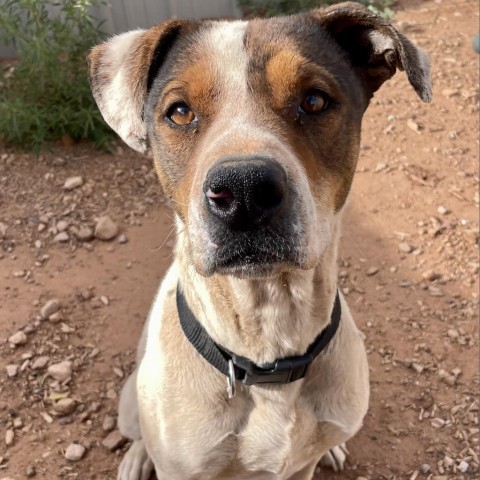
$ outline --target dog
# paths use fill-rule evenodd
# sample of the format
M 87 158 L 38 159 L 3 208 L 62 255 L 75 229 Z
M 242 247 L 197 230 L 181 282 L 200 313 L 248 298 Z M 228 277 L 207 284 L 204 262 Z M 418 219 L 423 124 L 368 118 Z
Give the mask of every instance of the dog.
M 425 103 L 432 99 L 428 57 L 385 20 L 358 4 L 349 2 L 290 16 L 246 21 L 192 21 L 172 19 L 147 30 L 137 30 L 119 35 L 96 47 L 88 54 L 91 89 L 104 119 L 130 147 L 140 152 L 151 152 L 162 188 L 174 208 L 177 236 L 173 262 L 160 287 L 139 343 L 137 367 L 124 386 L 119 403 L 119 430 L 133 442 L 119 466 L 118 480 L 147 480 L 154 469 L 159 480 L 255 479 L 310 480 L 318 464 L 341 468 L 345 459 L 344 443 L 358 431 L 369 406 L 368 366 L 361 332 L 356 328 L 344 297 L 337 292 L 337 255 L 341 219 L 358 159 L 362 117 L 375 91 L 398 70 L 404 70 L 413 89 Z

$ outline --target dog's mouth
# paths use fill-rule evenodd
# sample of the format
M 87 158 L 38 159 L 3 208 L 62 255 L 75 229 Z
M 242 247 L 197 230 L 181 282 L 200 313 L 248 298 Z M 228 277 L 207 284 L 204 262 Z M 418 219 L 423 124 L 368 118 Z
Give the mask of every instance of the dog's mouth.
M 301 268 L 300 263 L 293 239 L 269 232 L 255 233 L 242 232 L 241 234 L 237 234 L 232 238 L 225 238 L 221 241 L 215 242 L 216 248 L 211 250 L 207 255 L 205 263 L 207 275 L 215 273 L 240 277 L 268 277 L 293 268 Z

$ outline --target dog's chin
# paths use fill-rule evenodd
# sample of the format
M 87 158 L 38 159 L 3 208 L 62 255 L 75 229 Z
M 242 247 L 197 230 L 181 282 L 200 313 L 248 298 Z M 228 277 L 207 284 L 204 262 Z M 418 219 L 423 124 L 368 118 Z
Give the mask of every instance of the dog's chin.
M 211 257 L 200 265 L 196 265 L 197 272 L 203 276 L 208 277 L 215 274 L 240 278 L 251 279 L 266 279 L 275 277 L 287 272 L 297 269 L 306 269 L 306 266 L 293 259 L 269 258 L 263 256 L 245 255 L 241 257 L 228 257 L 216 258 L 216 256 Z

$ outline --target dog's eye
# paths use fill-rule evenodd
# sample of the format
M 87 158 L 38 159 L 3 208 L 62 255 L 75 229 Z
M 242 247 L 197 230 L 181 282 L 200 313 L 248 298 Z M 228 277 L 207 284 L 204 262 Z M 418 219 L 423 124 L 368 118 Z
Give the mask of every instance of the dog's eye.
M 318 113 L 326 109 L 328 105 L 328 98 L 326 94 L 318 90 L 309 90 L 304 96 L 300 104 L 299 109 L 300 112 L 309 114 Z
M 195 113 L 188 107 L 188 105 L 182 102 L 179 102 L 172 105 L 169 109 L 167 113 L 167 117 L 175 124 L 180 125 L 189 125 L 197 120 Z

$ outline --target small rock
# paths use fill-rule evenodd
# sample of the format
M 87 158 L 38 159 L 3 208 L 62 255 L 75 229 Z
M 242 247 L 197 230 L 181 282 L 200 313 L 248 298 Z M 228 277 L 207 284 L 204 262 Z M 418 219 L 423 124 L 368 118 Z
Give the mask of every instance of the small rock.
M 67 230 L 69 226 L 69 223 L 63 219 L 56 224 L 56 227 L 59 232 L 63 232 Z
M 407 125 L 410 129 L 419 134 L 422 128 L 419 124 L 412 119 L 408 119 L 407 121 Z
M 469 463 L 464 460 L 463 460 L 458 464 L 457 468 L 460 472 L 465 473 L 467 472 L 469 467 Z
M 439 206 L 437 210 L 439 214 L 444 215 L 446 215 L 451 212 L 447 209 L 447 208 L 443 206 Z
M 124 438 L 118 430 L 116 430 L 112 432 L 102 441 L 102 445 L 107 449 L 112 452 L 116 450 L 125 444 L 127 440 L 128 439 Z
M 443 297 L 444 295 L 443 291 L 439 288 L 432 285 L 429 285 L 428 288 L 428 292 L 431 296 L 438 297 Z
M 49 316 L 48 319 L 51 323 L 58 323 L 64 319 L 62 312 L 59 311 L 59 312 L 54 313 Z
M 64 455 L 67 460 L 74 462 L 78 461 L 82 459 L 84 455 L 86 450 L 85 447 L 79 444 L 71 443 L 67 448 Z
M 13 425 L 15 429 L 19 429 L 23 427 L 23 421 L 20 417 L 16 417 L 13 421 Z
M 63 415 L 68 415 L 74 412 L 76 408 L 76 402 L 74 399 L 70 398 L 62 398 L 53 404 L 53 407 L 55 411 Z
M 83 178 L 80 176 L 74 176 L 76 177 L 71 177 L 67 178 L 64 184 L 64 189 L 68 191 L 70 191 L 83 185 Z
M 40 311 L 40 314 L 43 319 L 47 319 L 52 315 L 59 311 L 61 307 L 59 300 L 55 299 L 51 299 L 44 305 Z
M 48 374 L 53 378 L 58 381 L 62 382 L 70 378 L 72 374 L 72 361 L 64 361 L 59 363 L 51 365 L 48 369 Z
M 447 333 L 448 337 L 450 337 L 452 339 L 457 339 L 459 337 L 459 333 L 458 330 L 454 329 L 449 329 Z
M 18 372 L 19 368 L 19 366 L 14 364 L 11 364 L 6 366 L 6 369 L 8 377 L 12 378 L 16 376 Z
M 10 446 L 13 445 L 15 435 L 13 430 L 9 429 L 7 429 L 5 436 L 5 440 L 6 446 Z
M 103 305 L 108 306 L 110 303 L 109 298 L 106 296 L 102 295 L 100 298 L 100 302 L 101 301 Z
M 76 238 L 80 241 L 89 241 L 93 239 L 94 235 L 94 233 L 91 228 L 85 225 L 82 225 L 78 228 L 72 228 L 72 232 Z
M 26 476 L 29 478 L 34 477 L 36 474 L 36 470 L 34 466 L 27 466 L 26 471 Z
M 458 377 L 462 374 L 462 370 L 458 367 L 457 367 L 453 369 L 452 369 L 451 373 L 456 377 Z
M 8 227 L 7 226 L 5 223 L 0 222 L 0 238 L 4 238 L 6 235 Z
M 59 243 L 64 243 L 69 241 L 70 237 L 68 233 L 64 231 L 63 231 L 54 236 L 53 241 Z
M 388 168 L 388 164 L 386 162 L 382 161 L 380 162 L 378 162 L 374 171 L 374 172 L 378 173 L 383 171 L 387 169 Z
M 27 338 L 26 334 L 22 331 L 19 331 L 9 337 L 8 341 L 12 344 L 16 346 L 23 345 L 27 343 Z
M 127 243 L 128 241 L 128 239 L 124 233 L 120 234 L 120 235 L 118 239 L 118 243 L 123 244 Z
M 445 424 L 445 421 L 442 419 L 438 417 L 432 419 L 431 422 L 432 427 L 436 429 L 442 428 Z
M 422 277 L 426 280 L 430 281 L 434 281 L 441 278 L 442 276 L 441 274 L 433 270 L 426 270 L 426 271 L 422 273 Z
M 102 429 L 106 432 L 110 432 L 115 428 L 116 424 L 116 420 L 114 417 L 107 415 L 104 419 L 102 425 Z
M 403 253 L 410 253 L 412 252 L 414 248 L 412 246 L 405 242 L 401 242 L 398 247 L 399 251 Z
M 424 366 L 416 362 L 412 362 L 411 367 L 415 372 L 419 374 L 423 372 L 424 368 Z
M 107 215 L 99 218 L 95 227 L 95 237 L 101 240 L 107 241 L 113 239 L 118 233 L 118 227 L 114 221 Z
M 429 464 L 422 464 L 420 467 L 420 471 L 425 474 L 429 472 L 431 467 L 430 466 Z
M 379 268 L 375 266 L 373 266 L 369 268 L 366 273 L 368 277 L 369 276 L 372 276 L 379 272 Z

